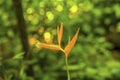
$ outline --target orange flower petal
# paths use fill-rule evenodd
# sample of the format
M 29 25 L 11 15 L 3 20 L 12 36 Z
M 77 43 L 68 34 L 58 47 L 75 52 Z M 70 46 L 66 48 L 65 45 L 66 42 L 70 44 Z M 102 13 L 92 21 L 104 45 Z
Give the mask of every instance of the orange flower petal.
M 67 43 L 69 44 L 65 47 L 64 51 L 66 56 L 67 57 L 69 53 L 74 46 L 77 39 L 78 35 L 80 29 L 78 29 L 76 33 L 70 42 Z
M 63 31 L 63 24 L 62 22 L 59 30 L 59 26 L 57 29 L 58 35 L 58 41 L 59 47 L 62 39 Z
M 55 50 L 61 50 L 61 48 L 57 45 L 51 45 L 44 43 L 40 43 L 39 45 L 44 48 Z

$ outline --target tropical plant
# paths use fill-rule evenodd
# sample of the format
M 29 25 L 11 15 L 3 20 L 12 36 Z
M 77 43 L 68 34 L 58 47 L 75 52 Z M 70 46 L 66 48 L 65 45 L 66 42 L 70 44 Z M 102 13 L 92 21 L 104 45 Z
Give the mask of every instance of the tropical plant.
M 41 43 L 37 43 L 36 46 L 40 46 L 44 48 L 55 50 L 59 50 L 63 52 L 65 55 L 65 59 L 67 72 L 68 80 L 70 80 L 70 76 L 68 64 L 68 55 L 73 47 L 74 47 L 75 44 L 78 36 L 79 30 L 79 28 L 76 33 L 70 42 L 70 38 L 67 45 L 64 50 L 62 47 L 61 49 L 61 42 L 63 34 L 63 22 L 60 27 L 60 28 L 57 29 L 58 39 L 58 45 L 51 44 Z

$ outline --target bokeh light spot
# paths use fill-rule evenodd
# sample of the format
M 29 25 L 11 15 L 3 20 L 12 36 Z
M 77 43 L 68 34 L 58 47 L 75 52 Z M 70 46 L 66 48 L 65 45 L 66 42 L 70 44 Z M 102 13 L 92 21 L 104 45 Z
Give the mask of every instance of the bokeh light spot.
M 46 43 L 51 43 L 52 42 L 52 38 L 50 32 L 45 32 L 44 35 L 44 39 Z
M 34 10 L 33 8 L 28 8 L 27 11 L 28 14 L 32 14 Z
M 38 32 L 40 33 L 38 34 L 42 34 L 44 31 L 44 27 L 42 26 L 40 27 Z
M 78 10 L 78 9 L 77 5 L 73 5 L 70 9 L 70 12 L 73 13 L 77 12 Z
M 56 8 L 57 11 L 61 12 L 63 9 L 64 8 L 60 5 L 59 4 Z
M 45 12 L 42 8 L 39 13 L 40 13 L 42 16 Z
M 54 16 L 52 12 L 48 11 L 46 14 L 46 15 L 48 19 L 48 20 L 52 21 L 54 18 Z

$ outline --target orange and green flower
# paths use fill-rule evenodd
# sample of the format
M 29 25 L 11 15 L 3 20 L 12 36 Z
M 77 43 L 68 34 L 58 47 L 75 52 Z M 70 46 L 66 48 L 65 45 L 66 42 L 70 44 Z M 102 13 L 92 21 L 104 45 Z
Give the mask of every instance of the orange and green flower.
M 76 33 L 72 39 L 71 41 L 69 37 L 69 39 L 68 43 L 64 49 L 61 47 L 61 42 L 63 34 L 63 23 L 61 23 L 60 29 L 59 27 L 57 28 L 58 40 L 58 44 L 52 44 L 42 43 L 36 44 L 36 46 L 40 46 L 40 47 L 54 50 L 58 50 L 62 51 L 65 55 L 66 56 L 65 59 L 67 72 L 68 80 L 70 80 L 70 75 L 68 66 L 68 62 L 67 58 L 71 50 L 74 46 L 76 42 L 80 28 L 79 30 L 79 27 Z
M 63 34 L 63 23 L 61 23 L 60 29 L 59 27 L 57 28 L 58 40 L 58 44 L 51 44 L 43 43 L 39 43 L 39 47 L 40 45 L 43 49 L 44 48 L 55 50 L 59 50 L 65 53 L 65 56 L 68 57 L 68 53 L 69 54 L 71 50 L 74 46 L 76 42 L 80 28 L 79 30 L 79 27 L 76 33 L 72 39 L 73 40 L 69 40 L 68 43 L 64 49 L 62 48 L 61 47 L 61 42 Z

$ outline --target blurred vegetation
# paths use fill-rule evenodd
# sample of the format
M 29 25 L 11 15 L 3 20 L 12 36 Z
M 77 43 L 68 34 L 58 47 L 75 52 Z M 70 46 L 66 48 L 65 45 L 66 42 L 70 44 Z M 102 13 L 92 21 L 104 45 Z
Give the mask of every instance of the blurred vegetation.
M 25 20 L 25 24 L 27 32 L 29 47 L 30 47 L 28 52 L 25 51 L 21 42 L 20 31 L 21 30 L 17 27 L 23 24 L 19 24 L 18 17 L 16 16 L 17 12 L 15 12 L 15 6 L 13 6 L 15 0 L 0 0 L 0 57 L 0 80 L 65 80 L 67 79 L 64 56 L 60 51 L 56 51 L 48 50 L 40 48 L 36 48 L 34 44 L 37 41 L 44 42 L 52 44 L 53 43 L 57 43 L 57 35 L 56 30 L 62 21 L 64 24 L 64 33 L 62 43 L 63 47 L 67 45 L 69 34 L 71 38 L 72 38 L 79 26 L 80 30 L 79 36 L 77 42 L 75 46 L 71 52 L 68 59 L 69 61 L 69 65 L 71 77 L 71 80 L 119 80 L 120 78 L 120 42 L 120 0 L 63 0 L 22 0 L 22 5 L 23 15 Z M 29 59 L 26 60 L 25 53 L 29 53 Z M 20 26 L 23 28 L 25 26 Z M 20 6 L 16 7 L 19 8 Z M 18 16 L 21 17 L 23 16 Z

